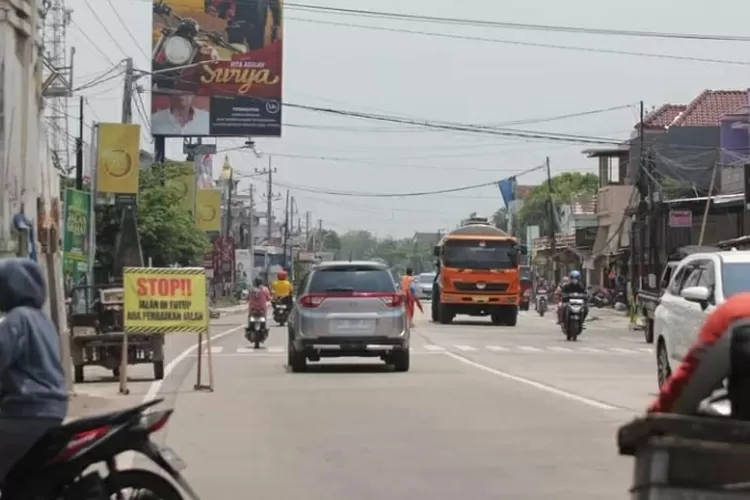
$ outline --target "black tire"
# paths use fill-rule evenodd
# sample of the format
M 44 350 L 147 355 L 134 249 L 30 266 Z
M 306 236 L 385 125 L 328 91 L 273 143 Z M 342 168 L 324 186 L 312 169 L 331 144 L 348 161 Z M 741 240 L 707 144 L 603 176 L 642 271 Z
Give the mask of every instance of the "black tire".
M 455 316 L 448 308 L 448 306 L 440 305 L 438 310 L 439 322 L 442 324 L 451 324 Z
M 253 342 L 253 345 L 254 349 L 259 349 L 260 347 L 260 340 L 256 338 Z
M 75 365 L 74 368 L 74 382 L 77 383 L 83 383 L 84 381 L 84 366 L 82 365 Z
M 439 322 L 439 293 L 435 290 L 433 290 L 431 305 L 431 317 L 433 322 L 435 323 Z
M 392 353 L 391 364 L 393 365 L 396 372 L 408 372 L 410 367 L 410 352 L 408 348 L 404 349 L 400 349 L 396 350 Z
M 540 317 L 544 317 L 545 311 L 544 309 L 540 309 L 539 312 Z
M 306 356 L 302 353 L 298 352 L 295 348 L 292 339 L 292 334 L 290 333 L 287 349 L 288 355 L 288 365 L 293 373 L 298 373 L 305 372 L 307 367 L 307 361 Z
M 117 378 L 119 378 L 120 374 L 120 367 L 116 367 L 112 369 L 113 376 Z
M 646 324 L 644 330 L 644 337 L 647 344 L 653 344 L 654 340 L 654 321 L 647 318 Z
M 154 376 L 155 380 L 163 380 L 164 378 L 164 362 L 162 361 L 154 361 L 153 366 Z
M 515 326 L 517 325 L 518 313 L 518 308 L 515 307 L 510 310 L 509 310 L 505 316 L 505 324 L 508 326 Z
M 491 315 L 491 320 L 492 324 L 497 326 L 502 325 L 503 325 L 503 317 L 502 313 L 494 313 L 492 314 Z
M 119 471 L 115 473 L 114 477 L 110 476 L 107 479 L 107 487 L 110 495 L 115 495 L 123 490 L 129 489 L 138 491 L 136 498 L 141 498 L 145 500 L 184 500 L 181 492 L 169 480 L 162 476 L 151 471 L 139 469 L 128 469 L 130 470 Z M 144 495 L 147 491 L 151 495 Z
M 658 387 L 661 388 L 662 386 L 671 375 L 671 368 L 669 364 L 669 356 L 664 341 L 660 338 L 656 349 L 657 373 L 657 379 Z

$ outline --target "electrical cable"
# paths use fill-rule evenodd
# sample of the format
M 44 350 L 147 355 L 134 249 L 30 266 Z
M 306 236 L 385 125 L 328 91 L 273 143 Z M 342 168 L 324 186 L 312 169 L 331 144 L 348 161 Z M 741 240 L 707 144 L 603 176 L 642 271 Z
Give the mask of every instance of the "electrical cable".
M 84 3 L 96 20 L 104 30 L 107 34 L 110 39 L 112 40 L 116 47 L 120 50 L 124 57 L 128 57 L 128 52 L 124 50 L 120 44 L 110 31 L 90 4 L 88 0 L 83 0 Z
M 151 59 L 141 47 L 138 41 L 132 33 L 111 0 L 106 0 L 112 10 L 119 21 L 121 25 L 125 30 L 129 37 L 136 47 L 144 57 L 146 61 L 150 61 Z
M 666 59 L 706 63 L 745 66 L 750 66 L 750 62 L 746 61 L 696 57 L 670 54 L 641 52 L 568 45 L 521 41 L 486 37 L 470 35 L 464 35 L 407 29 L 348 23 L 291 17 L 286 20 L 306 23 L 362 29 L 373 31 L 377 31 L 408 34 L 469 41 L 495 43 L 509 45 L 533 47 L 547 49 L 596 53 Z
M 71 18 L 71 24 L 75 26 L 86 41 L 88 41 L 91 46 L 107 61 L 114 66 L 115 64 L 111 58 L 100 48 L 98 44 L 94 42 L 86 32 Z
M 444 24 L 512 30 L 556 32 L 575 34 L 619 36 L 626 37 L 713 41 L 750 42 L 750 37 L 738 35 L 657 32 L 653 31 L 614 29 L 528 23 L 505 22 L 488 20 L 449 18 L 434 16 L 334 7 L 284 2 L 284 8 L 287 9 L 338 15 L 423 22 L 428 23 Z
M 613 139 L 557 133 L 552 133 L 518 129 L 510 129 L 473 125 L 469 125 L 445 121 L 417 120 L 386 115 L 361 112 L 286 102 L 281 102 L 284 107 L 340 116 L 356 118 L 387 123 L 393 123 L 405 125 L 412 125 L 441 130 L 469 132 L 479 134 L 508 137 L 516 137 L 543 142 L 559 142 L 587 144 L 610 145 L 623 143 L 621 139 Z M 248 97 L 236 92 L 225 92 L 215 93 L 213 97 Z M 160 76 L 178 82 L 186 81 L 179 78 Z M 276 100 L 256 97 L 257 100 L 279 102 Z M 138 70 L 142 74 L 151 75 L 150 71 Z

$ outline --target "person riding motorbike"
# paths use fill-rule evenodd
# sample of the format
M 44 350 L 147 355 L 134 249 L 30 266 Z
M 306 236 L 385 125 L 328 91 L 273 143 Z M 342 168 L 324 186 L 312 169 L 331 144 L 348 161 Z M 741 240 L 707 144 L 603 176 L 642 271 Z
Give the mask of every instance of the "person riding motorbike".
M 562 325 L 565 306 L 569 299 L 570 294 L 574 294 L 578 293 L 582 294 L 586 294 L 586 289 L 580 281 L 580 271 L 574 270 L 569 273 L 569 280 L 560 286 L 559 290 L 561 299 L 558 303 L 557 311 L 558 323 Z M 586 306 L 584 305 L 581 321 L 582 325 L 585 321 L 588 311 Z
M 268 303 L 271 299 L 271 295 L 267 287 L 263 283 L 262 278 L 255 278 L 253 287 L 250 291 L 248 299 L 249 309 L 249 315 L 251 316 L 255 314 L 260 315 L 265 318 L 267 314 Z
M 13 259 L 0 260 L 0 310 L 6 314 L 0 322 L 0 484 L 11 469 L 48 431 L 61 425 L 68 411 L 68 391 L 60 358 L 59 339 L 56 328 L 43 310 L 46 298 L 45 281 L 38 265 L 31 259 Z
M 286 271 L 280 270 L 277 274 L 277 280 L 273 282 L 271 286 L 272 298 L 273 301 L 283 303 L 291 308 L 292 302 L 293 284 L 288 280 Z
M 538 280 L 534 295 L 535 301 L 535 309 L 539 312 L 539 305 L 541 297 L 543 296 L 546 298 L 549 291 L 549 285 L 545 279 Z
M 731 368 L 730 358 L 718 363 L 711 359 L 713 354 L 722 349 L 720 343 L 726 333 L 731 332 L 732 325 L 736 322 L 750 319 L 750 293 L 745 292 L 730 297 L 724 302 L 718 305 L 708 316 L 699 333 L 698 337 L 687 352 L 677 369 L 669 376 L 667 380 L 660 388 L 657 398 L 648 408 L 648 413 L 682 413 L 684 405 L 689 412 L 690 401 L 684 401 L 680 404 L 683 396 L 688 396 L 684 399 L 697 401 L 706 397 L 711 394 L 687 394 L 692 391 L 690 384 L 694 376 L 705 361 L 710 370 L 713 364 L 716 369 L 723 369 L 725 373 L 718 373 L 716 379 L 724 378 L 728 375 Z

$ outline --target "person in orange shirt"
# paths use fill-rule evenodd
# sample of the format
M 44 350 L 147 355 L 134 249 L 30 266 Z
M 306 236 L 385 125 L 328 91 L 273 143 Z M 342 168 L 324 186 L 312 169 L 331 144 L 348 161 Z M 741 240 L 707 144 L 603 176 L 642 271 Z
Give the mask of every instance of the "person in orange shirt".
M 685 413 L 694 411 L 699 402 L 711 394 L 695 394 L 690 383 L 703 361 L 715 354 L 722 354 L 717 351 L 724 347 L 718 345 L 724 334 L 730 331 L 733 324 L 738 321 L 750 319 L 750 293 L 745 292 L 730 297 L 723 303 L 717 306 L 709 315 L 700 331 L 698 338 L 691 347 L 675 372 L 671 374 L 660 390 L 658 397 L 648 408 L 648 413 Z M 718 363 L 724 371 L 710 374 L 719 382 L 729 375 L 730 367 L 730 358 L 727 354 L 725 363 Z
M 410 323 L 410 328 L 414 327 L 413 319 L 415 306 L 419 308 L 420 312 L 424 312 L 421 302 L 416 292 L 416 286 L 413 275 L 413 270 L 410 268 L 406 268 L 405 274 L 401 280 L 401 288 L 404 298 L 407 316 Z

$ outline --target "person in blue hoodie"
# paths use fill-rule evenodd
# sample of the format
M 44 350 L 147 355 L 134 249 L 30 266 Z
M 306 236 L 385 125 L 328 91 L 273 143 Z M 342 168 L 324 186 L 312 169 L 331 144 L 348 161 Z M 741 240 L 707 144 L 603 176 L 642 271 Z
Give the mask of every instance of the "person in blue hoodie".
M 29 259 L 0 259 L 0 309 L 6 316 L 0 320 L 0 484 L 17 461 L 21 459 L 43 435 L 51 429 L 60 426 L 66 416 L 68 407 L 68 393 L 60 356 L 59 337 L 55 327 L 43 310 L 46 297 L 45 284 L 41 270 L 35 262 Z

